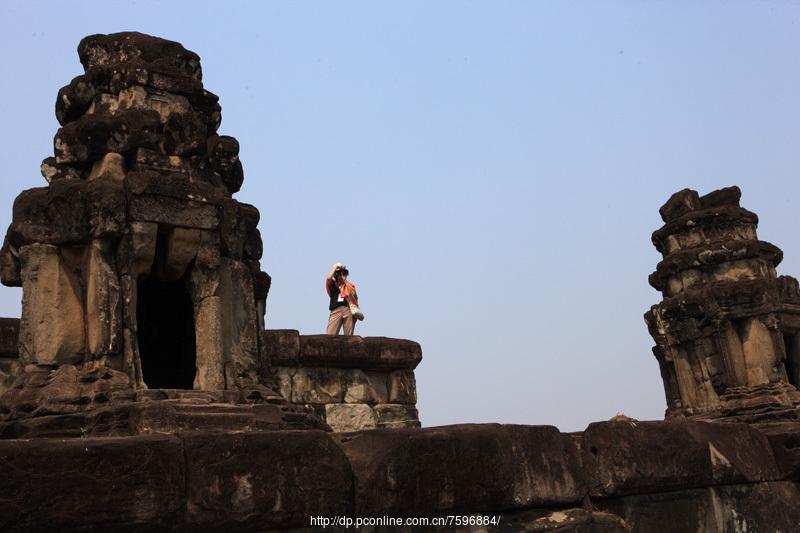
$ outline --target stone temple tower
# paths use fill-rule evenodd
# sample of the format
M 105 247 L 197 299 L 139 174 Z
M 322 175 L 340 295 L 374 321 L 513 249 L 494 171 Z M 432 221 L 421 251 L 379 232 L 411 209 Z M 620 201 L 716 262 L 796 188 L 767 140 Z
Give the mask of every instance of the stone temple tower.
M 23 287 L 22 314 L 19 329 L 19 358 L 14 389 L 4 396 L 2 411 L 10 418 L 25 416 L 27 406 L 51 413 L 73 412 L 149 389 L 211 391 L 229 398 L 276 399 L 281 397 L 262 385 L 270 367 L 264 348 L 264 310 L 271 279 L 261 269 L 262 243 L 258 228 L 259 210 L 232 198 L 244 181 L 237 140 L 217 134 L 222 112 L 216 96 L 203 88 L 199 56 L 177 43 L 137 33 L 87 36 L 77 47 L 85 72 L 59 91 L 55 111 L 61 126 L 54 138 L 54 157 L 45 158 L 41 171 L 49 185 L 21 192 L 13 206 L 13 219 L 0 254 L 0 276 L 4 285 Z
M 753 422 L 781 418 L 796 418 L 800 395 L 796 387 L 800 384 L 800 292 L 796 278 L 776 275 L 776 267 L 782 259 L 782 251 L 775 246 L 757 238 L 758 216 L 739 206 L 741 193 L 738 187 L 729 187 L 701 196 L 689 188 L 676 193 L 659 210 L 665 225 L 653 233 L 652 242 L 664 258 L 649 279 L 651 285 L 663 293 L 663 300 L 644 315 L 656 345 L 653 350 L 660 366 L 666 394 L 668 418 L 677 416 Z

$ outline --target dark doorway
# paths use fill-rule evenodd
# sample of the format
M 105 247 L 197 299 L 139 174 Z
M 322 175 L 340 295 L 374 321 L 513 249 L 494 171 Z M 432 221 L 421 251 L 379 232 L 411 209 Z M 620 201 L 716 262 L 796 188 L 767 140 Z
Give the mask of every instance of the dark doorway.
M 161 388 L 168 389 L 192 389 L 196 370 L 195 333 L 193 308 L 190 296 L 184 281 L 166 282 L 148 278 L 140 283 L 138 288 L 137 317 L 139 349 L 145 384 L 151 389 Z

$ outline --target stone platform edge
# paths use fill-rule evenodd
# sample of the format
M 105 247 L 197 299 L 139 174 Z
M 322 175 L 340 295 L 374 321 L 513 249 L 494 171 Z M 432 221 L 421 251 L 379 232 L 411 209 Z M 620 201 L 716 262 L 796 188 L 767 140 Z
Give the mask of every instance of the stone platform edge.
M 580 515 L 602 528 L 595 531 L 655 531 L 671 515 L 675 531 L 732 530 L 747 523 L 748 531 L 795 530 L 800 522 L 800 422 L 783 422 L 760 427 L 731 423 L 618 421 L 593 423 L 582 433 L 565 434 L 554 427 L 489 424 L 460 425 L 415 429 L 381 429 L 339 434 L 320 431 L 185 432 L 113 438 L 28 439 L 0 440 L 0 531 L 62 529 L 138 531 L 176 529 L 263 531 L 310 527 L 310 516 L 392 516 L 427 517 L 465 514 L 501 515 L 501 527 L 533 528 L 543 520 Z
M 265 336 L 265 346 L 272 365 L 277 366 L 294 367 L 298 366 L 336 368 L 353 368 L 365 370 L 410 369 L 416 368 L 422 360 L 422 351 L 419 343 L 409 340 L 384 337 L 374 337 L 318 335 L 300 335 L 298 331 L 289 329 L 273 330 L 267 329 Z
M 300 335 L 298 331 L 288 329 L 274 330 L 266 329 L 265 334 L 265 350 L 273 365 L 290 367 L 301 366 L 337 368 L 355 368 L 367 370 L 384 370 L 415 369 L 422 360 L 422 351 L 419 343 L 409 340 L 384 337 L 337 336 L 325 335 Z M 18 346 L 20 319 L 0 317 L 0 358 L 18 359 Z

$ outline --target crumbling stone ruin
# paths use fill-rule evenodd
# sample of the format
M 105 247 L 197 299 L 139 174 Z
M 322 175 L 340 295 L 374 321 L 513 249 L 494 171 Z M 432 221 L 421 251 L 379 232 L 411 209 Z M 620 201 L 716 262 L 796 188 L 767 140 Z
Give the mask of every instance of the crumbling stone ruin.
M 42 173 L 50 185 L 25 191 L 14 202 L 13 217 L 2 251 L 2 283 L 24 288 L 18 355 L 32 382 L 37 380 L 35 368 L 80 365 L 81 370 L 109 374 L 113 393 L 129 382 L 137 388 L 241 390 L 254 389 L 264 368 L 259 354 L 265 302 L 270 280 L 258 265 L 262 252 L 257 208 L 232 199 L 244 180 L 236 139 L 216 134 L 222 117 L 217 97 L 203 88 L 199 57 L 176 43 L 131 33 L 84 38 L 78 50 L 85 72 L 59 91 L 55 114 L 62 125 L 54 139 L 55 155 L 42 162 Z M 90 402 L 109 400 L 92 397 Z
M 800 291 L 796 278 L 777 275 L 776 268 L 782 259 L 781 249 L 757 238 L 758 216 L 739 206 L 741 193 L 738 187 L 728 187 L 700 197 L 696 191 L 688 189 L 675 193 L 660 210 L 665 225 L 653 233 L 652 241 L 664 258 L 650 277 L 650 284 L 664 294 L 662 302 L 652 307 L 645 317 L 656 346 L 653 350 L 661 369 L 667 400 L 667 417 L 684 416 L 702 419 L 724 419 L 751 422 L 783 418 L 796 418 L 800 395 L 797 389 L 800 379 Z
M 753 532 L 800 531 L 800 422 L 796 415 L 797 281 L 775 275 L 781 251 L 756 239 L 756 216 L 738 206 L 739 189 L 725 189 L 702 196 L 688 190 L 676 193 L 661 210 L 666 225 L 654 234 L 654 243 L 665 256 L 650 280 L 665 298 L 646 315 L 665 382 L 667 421 L 637 421 L 621 415 L 568 435 L 551 426 L 472 424 L 419 428 L 414 371 L 422 357 L 418 343 L 398 339 L 302 335 L 292 330 L 265 330 L 264 313 L 270 278 L 260 270 L 262 243 L 256 227 L 259 211 L 232 198 L 243 177 L 236 140 L 216 134 L 221 119 L 217 98 L 202 88 L 198 56 L 176 43 L 136 33 L 89 36 L 78 47 L 86 71 L 58 93 L 55 156 L 42 164 L 49 186 L 20 194 L 0 257 L 0 277 L 4 284 L 23 287 L 23 318 L 0 320 L 0 531 L 319 531 L 327 519 L 373 520 L 363 531 L 524 532 L 594 533 L 732 531 Z M 387 517 L 416 520 L 416 525 L 374 525 Z

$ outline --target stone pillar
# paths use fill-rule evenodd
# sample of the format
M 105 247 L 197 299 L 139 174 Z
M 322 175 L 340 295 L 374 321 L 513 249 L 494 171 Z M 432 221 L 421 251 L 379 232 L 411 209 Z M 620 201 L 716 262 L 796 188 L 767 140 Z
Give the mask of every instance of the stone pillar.
M 751 317 L 742 320 L 738 328 L 743 356 L 745 361 L 747 380 L 747 385 L 751 386 L 765 384 L 776 378 L 772 375 L 776 360 L 776 355 L 770 333 L 759 317 Z
M 223 310 L 222 299 L 218 296 L 210 296 L 199 301 L 196 307 L 195 323 L 196 333 L 196 351 L 197 371 L 194 384 L 194 389 L 207 390 L 220 390 L 225 389 L 224 369 L 223 320 Z
M 121 369 L 122 363 L 120 356 L 122 351 L 122 306 L 120 284 L 111 260 L 113 256 L 110 243 L 102 240 L 94 240 L 89 247 L 86 281 L 87 285 L 86 309 L 88 352 L 95 360 L 104 357 L 113 359 L 109 365 L 116 369 Z
M 252 277 L 246 265 L 239 261 L 223 258 L 219 272 L 220 286 L 219 290 L 223 324 L 222 333 L 223 349 L 227 359 L 233 363 L 236 379 L 243 380 L 240 385 L 244 387 L 251 386 L 258 381 L 260 359 L 258 349 L 259 333 Z M 236 388 L 233 384 L 229 383 L 227 388 Z
M 23 364 L 56 365 L 83 361 L 85 351 L 85 311 L 80 283 L 76 276 L 66 268 L 57 247 L 44 244 L 34 244 L 20 248 L 20 254 L 23 291 L 22 314 L 20 328 L 20 358 Z

